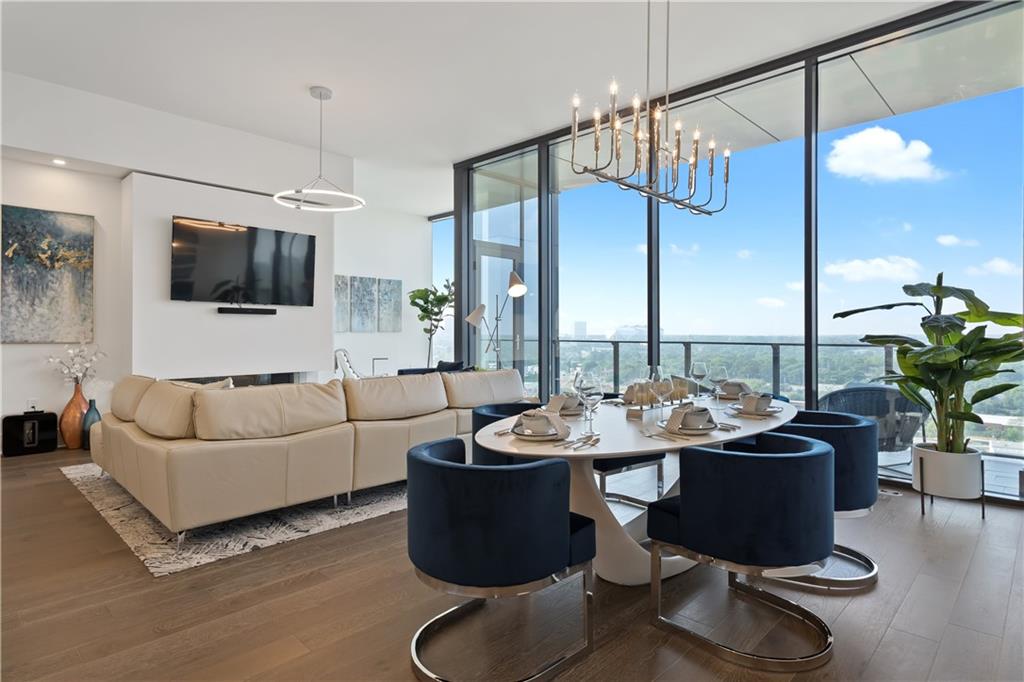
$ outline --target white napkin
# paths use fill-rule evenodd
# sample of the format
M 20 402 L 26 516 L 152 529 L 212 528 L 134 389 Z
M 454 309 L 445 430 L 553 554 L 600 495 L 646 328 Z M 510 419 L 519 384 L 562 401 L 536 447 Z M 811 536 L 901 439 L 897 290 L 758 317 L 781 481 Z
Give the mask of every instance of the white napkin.
M 546 411 L 557 415 L 561 410 L 567 399 L 565 395 L 557 394 L 552 396 L 548 403 L 542 408 Z
M 666 430 L 673 432 L 677 432 L 684 427 L 684 421 L 689 413 L 702 414 L 706 420 L 699 425 L 702 426 L 710 422 L 712 418 L 709 410 L 704 407 L 696 407 L 691 403 L 687 403 L 673 409 L 666 425 Z M 694 424 L 685 428 L 695 428 Z
M 521 413 L 516 422 L 516 426 L 531 435 L 542 435 L 556 432 L 560 438 L 567 438 L 571 430 L 557 413 L 550 412 L 544 409 L 533 409 Z
M 722 395 L 734 398 L 739 397 L 741 394 L 753 392 L 750 386 L 744 382 L 740 381 L 726 381 L 721 384 Z
M 654 404 L 657 400 L 650 388 L 649 384 L 631 384 L 626 390 L 623 395 L 623 402 L 627 404 L 638 405 L 647 405 Z

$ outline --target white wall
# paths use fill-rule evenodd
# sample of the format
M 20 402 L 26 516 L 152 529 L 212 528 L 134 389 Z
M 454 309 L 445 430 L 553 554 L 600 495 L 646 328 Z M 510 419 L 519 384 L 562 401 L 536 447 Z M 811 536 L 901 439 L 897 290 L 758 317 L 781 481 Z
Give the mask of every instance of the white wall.
M 2 75 L 2 103 L 3 145 L 170 176 L 271 193 L 306 183 L 316 175 L 316 150 L 160 111 L 4 71 Z M 353 175 L 352 158 L 325 152 L 324 172 L 336 185 L 351 186 Z M 307 106 L 300 99 L 295 106 Z
M 236 374 L 332 371 L 333 277 L 334 234 L 331 215 L 284 209 L 264 196 L 134 173 L 123 180 L 127 224 L 131 224 L 131 372 L 162 378 L 200 377 Z M 170 301 L 171 218 L 174 214 L 258 227 L 316 235 L 314 306 L 275 306 L 276 316 L 216 314 L 217 303 Z
M 83 389 L 87 397 L 96 398 L 101 409 L 108 407 L 110 383 L 129 371 L 128 317 L 125 274 L 120 266 L 122 229 L 119 178 L 12 160 L 3 160 L 2 199 L 4 204 L 91 215 L 95 217 L 94 250 L 94 341 L 109 356 L 98 365 L 97 381 L 87 383 Z M 2 402 L 0 406 L 4 414 L 20 413 L 26 409 L 26 401 L 36 400 L 38 408 L 59 413 L 71 396 L 71 389 L 45 360 L 48 356 L 61 352 L 65 346 L 60 344 L 3 344 L 0 348 L 0 366 L 2 370 Z
M 337 274 L 402 279 L 403 307 L 402 331 L 397 333 L 334 333 L 335 347 L 348 349 L 357 371 L 370 375 L 373 357 L 383 357 L 388 359 L 377 363 L 377 373 L 393 373 L 399 368 L 423 367 L 427 360 L 427 338 L 413 308 L 408 303 L 407 295 L 410 290 L 431 285 L 431 226 L 425 217 L 384 208 L 368 203 L 367 208 L 355 212 L 338 214 L 335 218 L 334 270 Z

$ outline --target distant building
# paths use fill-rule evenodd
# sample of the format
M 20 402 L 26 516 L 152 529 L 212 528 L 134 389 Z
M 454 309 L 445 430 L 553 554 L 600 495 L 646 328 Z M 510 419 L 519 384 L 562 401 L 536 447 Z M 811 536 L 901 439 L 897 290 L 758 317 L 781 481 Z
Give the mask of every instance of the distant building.
M 587 325 L 586 321 L 574 321 L 574 327 L 573 338 L 578 339 L 587 339 Z

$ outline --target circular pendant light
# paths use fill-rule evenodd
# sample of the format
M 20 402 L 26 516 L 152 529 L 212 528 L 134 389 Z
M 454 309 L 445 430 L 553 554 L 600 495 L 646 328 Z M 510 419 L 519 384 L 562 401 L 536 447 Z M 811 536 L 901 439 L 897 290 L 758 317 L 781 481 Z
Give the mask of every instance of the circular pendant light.
M 332 98 L 333 94 L 329 88 L 322 86 L 312 86 L 309 91 L 311 96 L 320 102 L 319 157 L 318 174 L 314 179 L 300 188 L 284 190 L 273 195 L 273 200 L 280 205 L 299 210 L 334 213 L 357 210 L 366 206 L 365 200 L 354 194 L 347 192 L 328 180 L 323 175 L 323 103 Z

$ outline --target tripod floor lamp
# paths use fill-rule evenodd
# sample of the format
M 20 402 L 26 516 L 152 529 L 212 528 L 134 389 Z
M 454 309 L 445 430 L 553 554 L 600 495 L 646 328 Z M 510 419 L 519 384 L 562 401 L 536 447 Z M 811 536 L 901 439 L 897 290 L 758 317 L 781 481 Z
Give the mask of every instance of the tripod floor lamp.
M 502 369 L 501 352 L 501 341 L 499 331 L 500 323 L 507 304 L 510 298 L 519 298 L 525 295 L 528 289 L 525 283 L 515 271 L 510 271 L 506 296 L 499 308 L 498 301 L 501 294 L 495 294 L 495 305 L 496 313 L 493 324 L 489 324 L 485 316 L 486 310 L 486 304 L 479 304 L 470 314 L 465 317 L 465 321 L 475 328 L 479 328 L 482 324 L 488 335 L 488 342 L 484 352 L 485 354 L 493 350 L 496 354 L 496 363 L 497 369 Z

